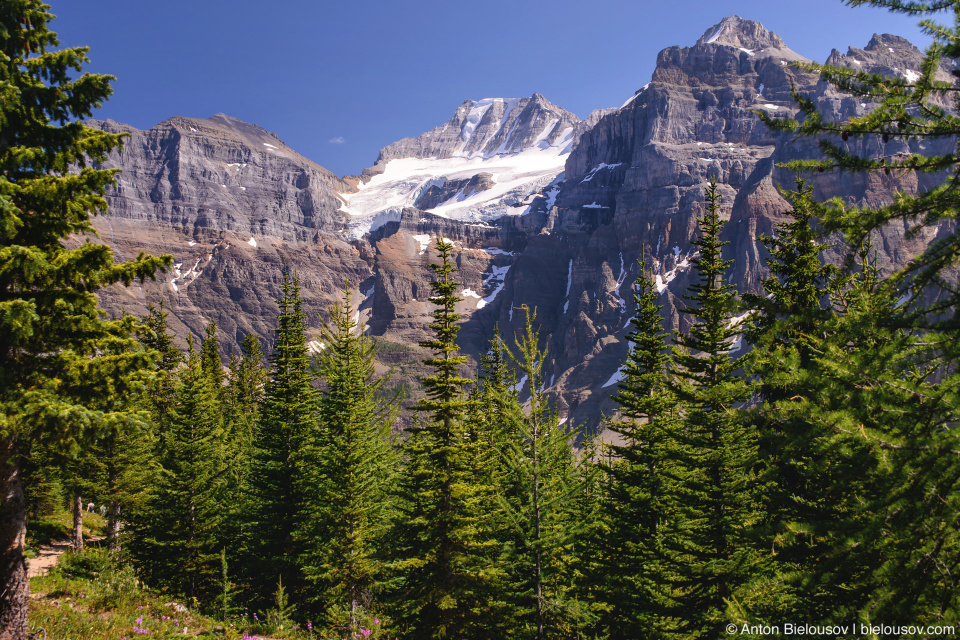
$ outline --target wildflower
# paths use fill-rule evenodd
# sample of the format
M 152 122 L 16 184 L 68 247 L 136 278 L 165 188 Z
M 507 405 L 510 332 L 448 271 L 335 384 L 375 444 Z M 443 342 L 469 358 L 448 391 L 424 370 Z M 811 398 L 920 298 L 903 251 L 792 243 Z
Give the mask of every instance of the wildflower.
M 373 620 L 374 625 L 379 625 L 380 623 L 379 619 L 378 618 L 374 618 L 374 622 Z
M 307 626 L 308 630 L 312 631 L 312 622 L 310 621 L 308 621 Z

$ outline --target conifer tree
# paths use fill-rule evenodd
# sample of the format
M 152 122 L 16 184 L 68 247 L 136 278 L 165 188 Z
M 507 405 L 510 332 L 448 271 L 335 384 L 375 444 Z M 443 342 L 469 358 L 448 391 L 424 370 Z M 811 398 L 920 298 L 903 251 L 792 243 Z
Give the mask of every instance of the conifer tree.
M 622 535 L 607 522 L 604 502 L 609 494 L 609 475 L 604 472 L 604 467 L 611 464 L 608 449 L 598 433 L 593 435 L 584 434 L 575 451 L 575 492 L 569 509 L 572 522 L 576 523 L 570 553 L 572 589 L 566 603 L 572 625 L 570 638 L 605 638 L 608 634 L 610 576 L 606 572 L 609 565 L 609 537 Z
M 428 397 L 418 403 L 420 418 L 403 443 L 404 468 L 399 479 L 399 514 L 393 535 L 392 568 L 394 573 L 393 616 L 407 638 L 485 638 L 496 632 L 503 607 L 496 594 L 497 571 L 493 561 L 498 553 L 490 524 L 493 517 L 488 508 L 494 501 L 491 485 L 479 484 L 471 441 L 479 436 L 465 430 L 464 410 L 470 405 L 463 388 L 471 382 L 458 373 L 465 361 L 455 341 L 459 328 L 455 304 L 462 300 L 455 294 L 459 284 L 453 279 L 454 269 L 450 257 L 452 245 L 439 238 L 436 245 L 442 262 L 430 265 L 436 274 L 431 301 L 435 306 L 431 327 L 436 337 L 420 344 L 435 354 L 424 362 L 435 371 L 422 379 Z
M 506 513 L 511 551 L 508 561 L 518 610 L 515 615 L 518 625 L 525 628 L 525 636 L 539 640 L 573 634 L 579 612 L 570 602 L 574 584 L 571 553 L 578 526 L 571 507 L 577 491 L 576 470 L 571 449 L 571 439 L 548 404 L 544 395 L 542 369 L 547 352 L 539 347 L 539 331 L 533 328 L 537 313 L 524 306 L 525 322 L 523 331 L 515 340 L 517 353 L 507 352 L 522 375 L 521 379 L 531 395 L 523 409 L 513 395 L 511 422 L 517 425 L 515 440 L 503 442 L 504 469 L 502 506 Z
M 176 386 L 176 373 L 184 358 L 183 354 L 174 343 L 174 337 L 170 332 L 167 319 L 169 315 L 162 302 L 157 306 L 150 305 L 138 331 L 138 341 L 142 347 L 157 352 L 159 356 L 152 379 L 147 382 L 147 391 L 144 398 L 153 415 L 153 420 L 158 431 L 162 432 L 163 428 L 168 424 Z
M 834 313 L 818 329 L 811 342 L 814 361 L 796 374 L 798 394 L 778 401 L 778 413 L 804 415 L 806 432 L 789 434 L 789 454 L 798 456 L 796 476 L 802 483 L 778 543 L 785 548 L 784 574 L 796 589 L 797 610 L 810 611 L 825 621 L 854 619 L 871 624 L 893 624 L 903 616 L 933 624 L 957 621 L 957 581 L 947 568 L 960 560 L 960 548 L 955 544 L 958 522 L 944 514 L 954 512 L 960 499 L 960 448 L 955 434 L 943 427 L 957 417 L 957 375 L 928 364 L 927 354 L 932 344 L 953 342 L 937 331 L 913 332 L 897 326 L 904 307 L 897 301 L 898 283 L 882 279 L 863 248 L 859 271 L 838 284 L 832 298 Z
M 484 449 L 478 453 L 486 463 L 486 482 L 496 485 L 501 482 L 504 470 L 503 457 L 487 455 L 491 451 L 499 451 L 519 438 L 519 426 L 515 406 L 518 402 L 515 375 L 510 365 L 509 350 L 496 326 L 487 351 L 480 355 L 476 381 L 470 392 L 470 400 L 479 410 L 469 412 L 468 420 L 472 431 L 486 436 L 487 442 L 477 441 L 477 446 Z
M 225 378 L 220 357 L 219 340 L 217 333 L 217 326 L 215 321 L 212 320 L 207 323 L 205 330 L 205 334 L 201 342 L 200 355 L 202 365 L 204 373 L 210 378 L 214 389 L 218 390 L 218 394 L 222 395 Z
M 671 617 L 683 614 L 669 609 L 670 598 L 663 593 L 670 583 L 662 557 L 666 523 L 672 515 L 671 497 L 674 493 L 669 474 L 666 451 L 676 443 L 676 431 L 679 427 L 674 399 L 667 385 L 670 357 L 666 347 L 658 297 L 651 274 L 647 271 L 644 251 L 640 259 L 641 273 L 636 282 L 634 297 L 636 310 L 627 339 L 631 345 L 623 369 L 623 376 L 614 399 L 620 407 L 620 416 L 607 422 L 611 431 L 620 435 L 622 444 L 610 445 L 610 461 L 601 468 L 608 475 L 603 503 L 603 518 L 610 533 L 602 541 L 604 555 L 601 570 L 607 585 L 606 600 L 610 609 L 605 622 L 610 639 L 655 638 L 671 626 Z
M 699 280 L 690 286 L 689 305 L 683 311 L 695 318 L 688 334 L 675 333 L 674 369 L 668 386 L 681 407 L 682 420 L 667 454 L 676 510 L 663 541 L 674 605 L 685 613 L 670 632 L 679 638 L 721 637 L 728 622 L 727 607 L 730 601 L 748 605 L 766 595 L 762 590 L 746 590 L 745 586 L 765 571 L 763 553 L 752 545 L 750 535 L 762 509 L 762 496 L 756 475 L 757 436 L 739 416 L 736 405 L 750 398 L 747 386 L 737 373 L 739 365 L 730 354 L 731 346 L 739 330 L 731 321 L 736 301 L 734 287 L 725 281 L 724 274 L 732 261 L 722 260 L 720 233 L 722 224 L 715 178 L 706 189 L 706 211 L 698 221 L 703 235 L 694 243 L 700 252 L 693 260 Z
M 819 528 L 826 529 L 838 518 L 820 480 L 814 459 L 821 455 L 813 444 L 824 435 L 806 413 L 787 409 L 783 402 L 793 398 L 809 396 L 821 382 L 813 374 L 820 349 L 817 338 L 831 317 L 831 311 L 825 307 L 836 269 L 821 262 L 820 254 L 828 246 L 818 242 L 814 215 L 823 208 L 812 200 L 812 190 L 803 178 L 798 178 L 796 191 L 782 193 L 793 205 L 789 221 L 776 225 L 777 237 L 760 237 L 769 252 L 767 263 L 771 275 L 762 281 L 766 295 L 744 294 L 743 299 L 751 311 L 745 322 L 745 336 L 753 348 L 748 357 L 747 371 L 755 381 L 754 392 L 759 402 L 747 418 L 757 428 L 768 487 L 768 518 L 764 528 L 772 548 L 777 548 L 777 563 L 788 585 L 793 588 L 819 567 L 825 550 L 822 536 L 810 536 L 810 530 L 799 522 L 817 522 Z M 829 619 L 809 589 L 805 598 L 795 594 L 779 604 L 779 611 L 808 615 L 825 622 Z M 849 490 L 861 480 L 849 476 Z M 834 593 L 826 599 L 834 601 L 838 594 Z
M 944 60 L 960 58 L 960 6 L 955 2 L 918 2 L 914 0 L 855 0 L 849 4 L 874 6 L 925 18 L 921 25 L 934 38 L 915 76 L 888 76 L 811 64 L 803 66 L 842 91 L 874 105 L 865 115 L 837 123 L 824 118 L 811 98 L 795 95 L 804 117 L 788 120 L 765 119 L 777 129 L 817 137 L 826 159 L 795 163 L 793 169 L 869 171 L 880 180 L 906 172 L 947 173 L 940 185 L 913 193 L 893 192 L 890 204 L 860 208 L 833 200 L 822 210 L 825 228 L 845 232 L 850 264 L 869 245 L 872 233 L 891 222 L 905 226 L 908 238 L 935 224 L 939 236 L 897 274 L 884 279 L 867 265 L 845 287 L 837 285 L 830 322 L 816 331 L 814 367 L 800 371 L 808 390 L 779 402 L 781 411 L 807 415 L 812 435 L 801 443 L 811 451 L 809 462 L 799 467 L 808 495 L 822 496 L 809 506 L 832 514 L 828 521 L 805 518 L 790 530 L 819 545 L 816 569 L 805 578 L 803 596 L 811 598 L 831 614 L 874 621 L 899 618 L 950 620 L 955 607 L 952 568 L 960 562 L 955 545 L 956 519 L 943 517 L 946 510 L 955 512 L 958 446 L 953 431 L 958 350 L 955 338 L 959 297 L 954 270 L 960 253 L 960 235 L 955 224 L 959 166 L 954 148 L 960 120 L 956 115 L 957 80 L 937 80 Z M 951 25 L 939 25 L 931 19 L 944 12 L 949 14 Z M 835 566 L 845 556 L 851 563 Z
M 316 372 L 322 388 L 318 405 L 320 422 L 323 426 L 307 444 L 301 490 L 305 499 L 299 532 L 302 542 L 301 565 L 312 588 L 309 605 L 334 624 L 341 614 L 346 620 L 347 633 L 359 635 L 361 615 L 373 605 L 374 590 L 380 579 L 381 565 L 379 553 L 392 518 L 390 487 L 398 464 L 390 438 L 398 407 L 397 397 L 382 397 L 385 379 L 374 374 L 375 345 L 352 318 L 349 289 L 345 287 L 342 300 L 333 305 L 321 338 L 326 348 L 316 357 Z
M 226 517 L 227 489 L 227 462 L 222 416 L 217 390 L 211 378 L 204 369 L 201 354 L 194 350 L 191 337 L 187 360 L 180 374 L 175 395 L 170 427 L 161 452 L 161 471 L 155 496 L 148 507 L 137 512 L 142 519 L 136 523 L 132 551 L 148 581 L 210 605 L 220 590 L 220 551 L 225 541 L 222 526 Z
M 299 594 L 302 582 L 297 560 L 299 553 L 295 535 L 303 505 L 303 497 L 299 491 L 303 449 L 308 440 L 318 436 L 317 393 L 312 384 L 314 377 L 308 362 L 304 319 L 298 279 L 285 268 L 283 274 L 283 295 L 278 302 L 280 308 L 269 377 L 265 385 L 263 402 L 260 410 L 251 480 L 252 493 L 248 518 L 250 529 L 246 547 L 251 555 L 248 565 L 251 575 L 251 586 L 261 598 L 272 592 L 279 580 L 295 594 Z
M 256 335 L 251 333 L 245 336 L 240 346 L 241 352 L 240 358 L 231 358 L 228 395 L 230 402 L 238 413 L 250 419 L 256 419 L 264 393 L 264 387 L 267 376 L 262 347 Z
M 816 137 L 825 158 L 790 163 L 791 169 L 820 171 L 847 170 L 873 173 L 880 178 L 914 172 L 933 174 L 948 171 L 948 177 L 938 186 L 913 193 L 894 191 L 890 203 L 880 206 L 852 207 L 835 198 L 823 209 L 823 223 L 828 230 L 843 231 L 852 248 L 863 246 L 873 232 L 892 222 L 905 226 L 907 238 L 917 235 L 926 226 L 957 221 L 956 204 L 960 189 L 960 167 L 953 142 L 960 131 L 960 118 L 956 113 L 958 82 L 954 73 L 950 82 L 936 79 L 944 61 L 960 59 L 960 7 L 951 0 L 924 2 L 916 0 L 848 0 L 849 5 L 879 7 L 893 12 L 922 17 L 921 27 L 933 38 L 915 76 L 907 74 L 887 75 L 808 62 L 796 65 L 817 75 L 841 92 L 854 96 L 855 101 L 872 104 L 866 114 L 838 123 L 824 117 L 811 97 L 793 93 L 803 117 L 784 119 L 759 114 L 770 127 L 796 135 Z M 955 312 L 960 296 L 949 271 L 960 260 L 960 231 L 954 226 L 943 225 L 944 233 L 928 245 L 924 252 L 906 264 L 902 272 L 910 274 L 909 287 L 917 288 L 930 287 L 938 291 L 940 300 L 928 309 L 927 322 L 957 323 Z M 951 24 L 938 24 L 933 18 L 945 12 Z M 941 151 L 930 153 L 940 141 L 946 142 Z
M 242 542 L 229 548 L 229 559 L 230 567 L 241 567 L 245 551 L 242 543 L 248 531 L 247 515 L 253 507 L 251 503 L 251 471 L 255 455 L 255 446 L 260 407 L 262 403 L 267 372 L 259 339 L 253 334 L 247 334 L 241 344 L 241 357 L 231 357 L 227 386 L 224 389 L 225 428 L 230 446 L 229 481 L 231 498 L 229 502 L 228 538 Z
M 81 74 L 87 59 L 85 47 L 56 50 L 60 42 L 48 26 L 53 16 L 40 0 L 5 3 L 0 11 L 0 172 L 0 436 L 0 586 L 0 638 L 22 638 L 26 636 L 28 587 L 23 551 L 26 501 L 20 473 L 20 456 L 36 440 L 56 443 L 56 450 L 70 453 L 94 440 L 105 426 L 126 420 L 127 413 L 108 402 L 95 402 L 99 398 L 125 395 L 127 373 L 149 366 L 151 354 L 131 349 L 134 318 L 105 319 L 97 309 L 96 290 L 106 285 L 152 276 L 159 267 L 170 264 L 171 257 L 155 258 L 142 255 L 129 262 L 116 263 L 109 247 L 89 241 L 69 249 L 61 240 L 93 232 L 90 218 L 105 209 L 104 191 L 115 172 L 88 168 L 87 161 L 101 162 L 121 141 L 121 136 L 91 129 L 81 124 L 110 94 L 112 76 Z

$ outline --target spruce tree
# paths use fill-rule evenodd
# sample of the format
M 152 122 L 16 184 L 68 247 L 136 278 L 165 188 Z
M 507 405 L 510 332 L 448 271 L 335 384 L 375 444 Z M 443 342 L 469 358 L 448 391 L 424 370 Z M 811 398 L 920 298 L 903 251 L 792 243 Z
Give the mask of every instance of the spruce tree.
M 681 311 L 692 316 L 695 321 L 687 334 L 675 333 L 674 369 L 668 386 L 678 402 L 682 417 L 665 454 L 669 459 L 667 472 L 674 486 L 670 499 L 677 507 L 662 540 L 675 610 L 684 612 L 670 631 L 675 637 L 712 638 L 722 635 L 729 620 L 727 608 L 730 601 L 748 606 L 766 595 L 763 591 L 744 588 L 765 571 L 763 552 L 752 545 L 751 534 L 759 519 L 763 504 L 756 469 L 758 456 L 756 434 L 741 417 L 736 406 L 749 398 L 749 389 L 737 371 L 739 365 L 729 352 L 739 330 L 731 321 L 736 302 L 734 287 L 723 277 L 731 262 L 722 259 L 721 218 L 715 178 L 706 188 L 706 212 L 698 219 L 702 236 L 694 243 L 700 251 L 693 261 L 699 280 L 690 286 L 689 305 Z
M 104 190 L 113 180 L 114 171 L 91 169 L 86 163 L 105 161 L 107 152 L 120 146 L 121 136 L 91 129 L 80 122 L 111 95 L 110 76 L 82 74 L 87 50 L 81 47 L 58 50 L 58 38 L 47 26 L 54 17 L 40 0 L 5 3 L 0 11 L 0 243 L 0 492 L 5 497 L 0 505 L 0 638 L 22 638 L 26 636 L 28 589 L 23 551 L 25 524 L 25 495 L 20 473 L 21 454 L 35 441 L 46 441 L 65 454 L 94 442 L 105 426 L 126 420 L 127 412 L 97 398 L 127 394 L 126 374 L 150 365 L 151 354 L 131 348 L 134 318 L 106 319 L 99 313 L 95 291 L 107 285 L 147 277 L 172 260 L 141 255 L 132 261 L 116 264 L 110 247 L 88 241 L 68 249 L 62 241 L 71 236 L 93 233 L 90 217 L 105 210 Z
M 839 282 L 832 296 L 833 315 L 819 327 L 811 345 L 815 354 L 814 363 L 795 374 L 798 393 L 777 403 L 780 415 L 804 415 L 806 431 L 786 439 L 801 485 L 778 542 L 785 549 L 783 573 L 796 589 L 797 609 L 810 611 L 825 621 L 856 619 L 865 624 L 893 624 L 904 616 L 930 624 L 957 622 L 957 580 L 947 568 L 960 560 L 957 538 L 958 521 L 946 514 L 955 513 L 960 499 L 960 454 L 956 436 L 946 427 L 958 414 L 956 373 L 928 364 L 927 354 L 932 344 L 951 345 L 953 340 L 936 331 L 914 332 L 898 326 L 903 309 L 897 300 L 898 283 L 882 279 L 863 249 L 859 271 Z
M 224 390 L 224 407 L 226 436 L 230 444 L 229 482 L 231 498 L 229 502 L 228 537 L 241 543 L 230 546 L 228 561 L 232 568 L 241 567 L 246 551 L 243 546 L 249 527 L 247 517 L 252 507 L 251 471 L 255 455 L 256 434 L 267 371 L 259 340 L 254 334 L 247 334 L 241 344 L 241 354 L 239 358 L 232 355 L 229 369 L 228 382 Z
M 470 392 L 470 400 L 479 410 L 471 411 L 468 419 L 471 423 L 471 429 L 486 435 L 489 441 L 477 445 L 485 447 L 487 452 L 494 450 L 500 451 L 509 444 L 515 442 L 519 436 L 519 425 L 515 419 L 516 413 L 514 407 L 518 402 L 515 375 L 511 367 L 509 350 L 502 338 L 497 325 L 487 351 L 480 355 L 476 381 Z M 483 455 L 488 464 L 487 481 L 493 484 L 499 483 L 504 470 L 502 456 Z
M 663 592 L 670 582 L 662 558 L 666 522 L 671 516 L 672 485 L 667 470 L 667 451 L 679 427 L 674 398 L 666 383 L 671 358 L 666 348 L 658 294 L 642 253 L 640 262 L 641 274 L 636 280 L 634 298 L 636 310 L 627 339 L 630 346 L 615 400 L 620 408 L 619 415 L 606 423 L 610 430 L 619 435 L 621 444 L 610 445 L 610 460 L 601 468 L 608 475 L 603 503 L 603 518 L 610 533 L 601 540 L 604 554 L 600 569 L 608 587 L 605 597 L 610 610 L 604 620 L 610 639 L 653 638 L 672 626 L 671 617 L 684 615 L 669 608 L 670 600 Z
M 209 377 L 214 388 L 222 395 L 225 378 L 220 357 L 219 339 L 217 335 L 217 326 L 215 321 L 211 320 L 206 324 L 204 337 L 202 338 L 200 350 L 200 357 L 204 373 Z
M 960 250 L 960 235 L 955 224 L 959 165 L 953 148 L 960 125 L 956 112 L 957 79 L 937 80 L 944 61 L 960 57 L 960 7 L 954 2 L 919 2 L 912 0 L 858 0 L 850 4 L 874 6 L 924 18 L 923 27 L 934 38 L 915 76 L 889 76 L 812 64 L 803 66 L 856 100 L 872 104 L 867 114 L 841 122 L 832 122 L 818 112 L 815 100 L 796 94 L 803 117 L 789 120 L 764 119 L 780 131 L 817 137 L 826 159 L 795 163 L 792 168 L 870 172 L 880 180 L 905 173 L 947 174 L 940 185 L 914 193 L 892 192 L 889 204 L 854 208 L 836 200 L 823 207 L 824 227 L 845 233 L 850 267 L 860 258 L 860 269 L 845 286 L 837 285 L 830 321 L 816 331 L 814 365 L 800 373 L 809 390 L 778 402 L 781 412 L 807 416 L 812 436 L 800 441 L 811 456 L 797 468 L 808 494 L 820 496 L 808 506 L 831 514 L 829 521 L 807 518 L 790 529 L 819 546 L 816 569 L 805 578 L 803 596 L 812 598 L 831 614 L 873 621 L 900 619 L 952 619 L 956 607 L 952 574 L 960 559 L 955 545 L 957 520 L 943 514 L 955 510 L 958 449 L 954 435 L 956 370 L 960 355 L 955 338 L 960 298 L 955 272 Z M 904 226 L 909 238 L 936 224 L 939 236 L 898 273 L 882 278 L 863 257 L 875 231 L 890 223 Z M 953 24 L 939 25 L 932 19 L 945 11 Z
M 203 366 L 201 354 L 194 350 L 191 337 L 187 360 L 180 374 L 175 394 L 170 426 L 160 454 L 161 471 L 155 494 L 149 506 L 136 512 L 141 519 L 134 523 L 134 535 L 131 550 L 149 583 L 211 605 L 220 590 L 220 550 L 225 543 L 223 527 L 226 518 L 227 494 L 227 460 L 221 408 L 217 390 Z
M 285 268 L 283 272 L 283 295 L 278 302 L 280 308 L 269 374 L 259 415 L 251 479 L 251 497 L 247 519 L 250 525 L 246 547 L 250 556 L 247 565 L 250 572 L 250 586 L 260 598 L 272 592 L 279 580 L 299 598 L 303 578 L 297 561 L 300 551 L 295 537 L 304 497 L 299 490 L 305 443 L 318 436 L 317 393 L 312 384 L 315 376 L 310 369 L 307 353 L 304 319 L 298 279 Z
M 318 410 L 322 428 L 307 442 L 300 490 L 305 497 L 298 534 L 302 540 L 300 562 L 310 585 L 309 609 L 327 618 L 331 625 L 345 622 L 347 634 L 360 634 L 361 614 L 372 609 L 381 571 L 380 550 L 392 519 L 390 488 L 398 464 L 391 441 L 391 432 L 398 408 L 397 396 L 383 396 L 385 378 L 375 374 L 375 344 L 354 321 L 349 289 L 344 288 L 342 300 L 333 305 L 321 338 L 326 348 L 316 357 L 316 372 L 321 388 Z
M 753 348 L 746 359 L 757 401 L 748 418 L 758 431 L 769 492 L 765 536 L 777 551 L 777 565 L 794 595 L 780 602 L 779 611 L 813 616 L 818 622 L 830 620 L 817 598 L 835 602 L 837 594 L 815 596 L 813 589 L 798 593 L 796 587 L 818 568 L 825 552 L 823 535 L 812 536 L 808 527 L 797 523 L 815 523 L 823 531 L 839 518 L 817 475 L 816 459 L 822 454 L 814 444 L 824 436 L 822 424 L 809 420 L 809 415 L 786 407 L 791 398 L 810 396 L 821 383 L 813 373 L 821 347 L 817 338 L 833 315 L 826 306 L 837 268 L 821 263 L 820 254 L 828 246 L 817 241 L 814 215 L 823 208 L 812 200 L 812 190 L 803 178 L 798 178 L 795 192 L 781 192 L 793 205 L 789 220 L 776 226 L 777 237 L 760 237 L 769 252 L 768 265 L 771 275 L 762 281 L 766 295 L 744 294 L 743 298 L 751 312 L 744 323 L 744 334 Z M 846 479 L 851 489 L 861 480 L 852 476 Z
M 510 551 L 507 562 L 516 609 L 515 620 L 526 636 L 538 640 L 569 635 L 576 626 L 579 611 L 571 603 L 574 584 L 571 551 L 578 528 L 571 509 L 577 490 L 576 469 L 571 448 L 571 438 L 547 403 L 544 392 L 542 370 L 547 351 L 540 349 L 539 331 L 533 328 L 537 313 L 524 306 L 525 326 L 515 341 L 517 353 L 507 352 L 521 374 L 521 380 L 531 396 L 522 409 L 515 395 L 508 418 L 514 424 L 515 438 L 501 444 L 504 463 L 501 503 L 507 517 Z
M 455 305 L 459 300 L 450 253 L 452 245 L 439 238 L 436 246 L 442 262 L 430 265 L 436 274 L 431 301 L 435 306 L 430 327 L 436 337 L 420 344 L 435 354 L 424 362 L 435 371 L 422 379 L 427 397 L 418 403 L 419 421 L 409 432 L 401 450 L 406 462 L 398 480 L 399 515 L 392 537 L 393 615 L 405 638 L 487 638 L 497 627 L 502 608 L 495 587 L 498 576 L 494 563 L 498 549 L 492 533 L 490 507 L 494 500 L 491 485 L 479 483 L 473 440 L 481 436 L 466 431 L 464 412 L 470 404 L 463 389 L 471 382 L 458 373 L 465 361 L 455 341 L 459 328 Z
M 173 404 L 173 397 L 175 392 L 177 371 L 184 359 L 184 354 L 174 345 L 174 336 L 170 333 L 167 319 L 169 315 L 162 302 L 157 306 L 150 305 L 138 331 L 138 341 L 142 347 L 157 352 L 159 355 L 152 378 L 148 381 L 144 399 L 152 414 L 156 429 L 161 432 L 168 423 Z

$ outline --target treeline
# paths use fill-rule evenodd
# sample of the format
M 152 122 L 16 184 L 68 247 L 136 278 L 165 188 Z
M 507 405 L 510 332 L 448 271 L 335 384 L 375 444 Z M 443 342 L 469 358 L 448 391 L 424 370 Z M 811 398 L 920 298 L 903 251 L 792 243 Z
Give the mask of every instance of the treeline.
M 267 367 L 256 339 L 248 337 L 224 375 L 214 324 L 184 357 L 172 345 L 162 308 L 153 310 L 140 329 L 140 344 L 163 357 L 136 405 L 145 416 L 144 429 L 122 432 L 84 453 L 76 468 L 99 469 L 94 491 L 110 501 L 110 514 L 123 514 L 122 551 L 147 583 L 228 618 L 242 609 L 349 638 L 366 631 L 403 638 L 716 638 L 734 624 L 739 635 L 762 637 L 762 627 L 786 623 L 849 626 L 957 624 L 958 480 L 956 344 L 949 333 L 906 328 L 912 302 L 902 297 L 897 279 L 881 279 L 864 245 L 855 268 L 843 272 L 821 263 L 815 220 L 820 209 L 802 180 L 790 198 L 793 214 L 766 243 L 770 273 L 762 294 L 738 296 L 726 277 L 732 261 L 722 259 L 720 204 L 714 182 L 707 188 L 694 264 L 697 278 L 686 297 L 691 330 L 667 338 L 651 269 L 644 265 L 635 287 L 636 314 L 617 399 L 622 411 L 603 424 L 620 436 L 613 446 L 587 440 L 579 451 L 544 395 L 542 348 L 534 310 L 524 308 L 527 328 L 509 342 L 495 335 L 474 379 L 461 378 L 454 304 L 460 300 L 449 245 L 438 239 L 431 351 L 414 425 L 398 436 L 390 432 L 401 403 L 374 372 L 375 343 L 356 324 L 347 291 L 331 311 L 319 355 L 309 356 L 296 276 L 286 273 L 274 349 Z

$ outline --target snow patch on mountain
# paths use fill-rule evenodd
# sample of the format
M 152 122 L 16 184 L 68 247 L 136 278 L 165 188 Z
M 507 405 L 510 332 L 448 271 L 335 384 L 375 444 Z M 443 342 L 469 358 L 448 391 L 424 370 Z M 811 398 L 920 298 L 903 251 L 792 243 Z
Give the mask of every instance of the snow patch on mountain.
M 356 239 L 399 215 L 404 208 L 415 207 L 443 217 L 469 223 L 487 223 L 506 215 L 522 215 L 529 212 L 538 195 L 546 195 L 551 204 L 557 192 L 543 194 L 562 174 L 566 160 L 583 128 L 576 116 L 550 103 L 537 93 L 531 98 L 510 99 L 496 98 L 465 101 L 450 121 L 416 138 L 406 138 L 383 148 L 374 170 L 366 172 L 355 193 L 339 193 L 349 238 Z
M 480 155 L 445 158 L 411 158 L 393 159 L 386 163 L 383 172 L 360 184 L 357 192 L 338 194 L 345 204 L 339 210 L 348 217 L 348 236 L 355 239 L 380 226 L 389 219 L 396 219 L 403 208 L 413 206 L 419 195 L 432 186 L 451 180 L 467 180 L 480 173 L 492 174 L 494 183 L 491 188 L 469 194 L 460 192 L 428 211 L 443 217 L 470 222 L 488 222 L 504 215 L 519 215 L 529 208 L 514 206 L 526 196 L 547 186 L 563 171 L 571 146 L 572 128 L 566 128 L 551 145 L 546 139 L 558 122 L 552 119 L 531 146 L 517 153 L 485 157 Z

